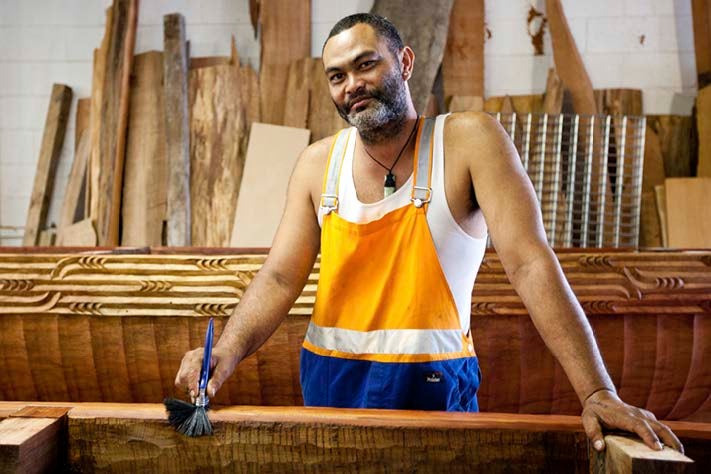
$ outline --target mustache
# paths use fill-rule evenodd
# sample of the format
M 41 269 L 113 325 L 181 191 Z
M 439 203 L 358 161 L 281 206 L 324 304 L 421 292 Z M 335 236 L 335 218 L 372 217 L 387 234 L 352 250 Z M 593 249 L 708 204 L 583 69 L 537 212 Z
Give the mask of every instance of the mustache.
M 359 93 L 358 93 L 349 100 L 346 104 L 346 111 L 350 112 L 354 104 L 362 100 L 366 99 L 370 99 L 381 100 L 377 93 L 373 92 L 364 91 Z

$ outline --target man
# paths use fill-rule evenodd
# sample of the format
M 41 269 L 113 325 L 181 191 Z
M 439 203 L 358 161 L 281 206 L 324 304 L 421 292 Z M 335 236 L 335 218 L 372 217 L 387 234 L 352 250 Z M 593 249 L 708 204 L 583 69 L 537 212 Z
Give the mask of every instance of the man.
M 313 314 L 301 353 L 301 383 L 306 405 L 475 411 L 480 374 L 469 328 L 472 285 L 483 256 L 488 229 L 509 278 L 526 305 L 541 336 L 563 366 L 583 406 L 583 424 L 596 449 L 604 449 L 601 426 L 635 431 L 651 448 L 661 449 L 660 441 L 681 450 L 677 437 L 650 413 L 621 402 L 604 367 L 588 323 L 547 242 L 536 197 L 511 141 L 496 120 L 483 113 L 462 113 L 425 120 L 416 115 L 407 84 L 416 58 L 389 21 L 375 15 L 359 14 L 344 18 L 334 26 L 323 48 L 323 60 L 332 98 L 340 114 L 353 128 L 315 143 L 302 153 L 291 177 L 285 211 L 267 260 L 244 295 L 213 351 L 214 368 L 207 392 L 212 397 L 242 359 L 256 351 L 281 323 L 306 282 L 318 252 L 322 252 L 320 280 Z M 175 383 L 195 393 L 203 349 L 186 353 Z

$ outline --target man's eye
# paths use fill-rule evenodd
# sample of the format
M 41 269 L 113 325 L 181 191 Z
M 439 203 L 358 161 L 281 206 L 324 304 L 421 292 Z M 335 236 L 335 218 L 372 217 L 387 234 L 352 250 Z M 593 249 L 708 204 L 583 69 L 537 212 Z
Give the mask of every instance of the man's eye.
M 340 81 L 343 77 L 343 74 L 339 73 L 335 74 L 334 73 L 331 77 L 330 75 L 329 81 L 333 83 Z
M 376 61 L 372 60 L 367 60 L 369 61 L 365 61 L 359 65 L 361 69 L 366 69 L 374 65 Z

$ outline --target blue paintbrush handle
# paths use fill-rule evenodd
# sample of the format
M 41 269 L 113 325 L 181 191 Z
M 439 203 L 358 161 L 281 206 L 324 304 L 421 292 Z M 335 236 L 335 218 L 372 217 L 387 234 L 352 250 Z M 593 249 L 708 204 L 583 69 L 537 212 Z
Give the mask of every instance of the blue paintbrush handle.
M 199 390 L 202 391 L 206 389 L 209 378 L 210 368 L 210 364 L 213 340 L 214 323 L 212 317 L 209 321 L 205 339 L 203 360 L 200 375 L 199 386 Z

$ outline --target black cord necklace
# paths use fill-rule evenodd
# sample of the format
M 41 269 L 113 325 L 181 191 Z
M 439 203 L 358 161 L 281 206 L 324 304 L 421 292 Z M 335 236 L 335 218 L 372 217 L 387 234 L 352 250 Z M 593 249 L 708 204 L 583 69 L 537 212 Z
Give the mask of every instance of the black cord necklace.
M 363 148 L 368 156 L 379 165 L 388 171 L 384 181 L 384 199 L 394 193 L 396 189 L 396 183 L 395 176 L 392 171 L 410 142 L 418 127 L 419 121 L 419 115 L 407 140 L 399 152 L 395 161 L 389 168 L 372 156 L 364 145 Z

